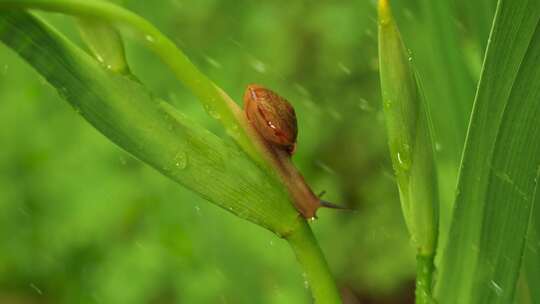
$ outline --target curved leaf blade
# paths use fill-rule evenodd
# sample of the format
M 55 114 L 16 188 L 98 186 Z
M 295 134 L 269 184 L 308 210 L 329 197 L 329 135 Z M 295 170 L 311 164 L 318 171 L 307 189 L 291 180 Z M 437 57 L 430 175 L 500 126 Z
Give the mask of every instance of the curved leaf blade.
M 441 263 L 441 271 L 437 288 L 437 298 L 440 303 L 511 303 L 515 292 L 530 214 L 535 200 L 540 162 L 540 89 L 540 2 L 525 0 L 500 0 L 488 48 L 471 120 L 464 154 L 461 165 L 454 214 L 448 242 Z
M 0 40 L 19 54 L 54 86 L 62 96 L 88 121 L 113 142 L 167 176 L 194 191 L 206 199 L 235 214 L 280 234 L 287 234 L 297 223 L 297 213 L 280 183 L 254 163 L 239 147 L 229 142 L 224 141 L 187 118 L 163 101 L 153 98 L 150 92 L 131 76 L 121 75 L 108 70 L 61 35 L 28 13 L 20 12 L 2 12 L 0 16 Z

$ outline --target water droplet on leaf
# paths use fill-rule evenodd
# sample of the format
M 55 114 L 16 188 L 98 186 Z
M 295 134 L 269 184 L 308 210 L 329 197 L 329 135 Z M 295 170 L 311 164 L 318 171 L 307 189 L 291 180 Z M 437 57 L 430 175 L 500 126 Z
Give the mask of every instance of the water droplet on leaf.
M 403 171 L 407 171 L 410 169 L 411 163 L 411 155 L 410 146 L 407 144 L 403 144 L 397 153 L 396 157 L 398 161 L 399 168 Z
M 187 154 L 184 152 L 180 151 L 175 155 L 174 160 L 175 167 L 179 169 L 183 169 L 187 167 L 188 159 Z
M 309 282 L 307 278 L 307 274 L 306 273 L 302 273 L 304 285 L 304 286 L 307 290 L 309 287 Z
M 145 38 L 148 42 L 153 43 L 155 42 L 155 38 L 154 37 L 150 35 L 146 35 Z
M 103 64 L 104 63 L 104 59 L 101 55 L 97 54 L 95 55 L 98 62 Z
M 392 107 L 393 103 L 393 101 L 389 99 L 385 99 L 383 102 L 383 107 L 386 109 L 390 109 Z
M 207 113 L 212 117 L 219 120 L 221 117 L 220 113 L 215 110 L 212 106 L 208 105 L 204 105 L 204 107 Z

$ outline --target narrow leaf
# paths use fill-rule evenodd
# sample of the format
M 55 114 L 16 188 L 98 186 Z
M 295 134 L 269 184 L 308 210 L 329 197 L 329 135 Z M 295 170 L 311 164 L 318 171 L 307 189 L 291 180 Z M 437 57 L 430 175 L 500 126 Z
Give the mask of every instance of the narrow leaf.
M 414 16 L 405 20 L 414 26 L 404 27 L 404 37 L 415 58 L 415 65 L 422 78 L 422 83 L 426 101 L 429 106 L 433 124 L 433 137 L 436 148 L 437 175 L 439 182 L 440 215 L 439 222 L 439 249 L 443 246 L 448 232 L 460 160 L 465 140 L 468 121 L 471 112 L 477 75 L 471 73 L 467 65 L 466 54 L 463 42 L 463 35 L 456 20 L 458 16 L 453 1 L 417 0 L 419 1 L 393 1 L 397 6 L 401 6 Z
M 243 218 L 247 219 L 282 235 L 287 234 L 297 225 L 298 216 L 280 182 L 264 171 L 234 144 L 222 140 L 187 118 L 165 102 L 152 97 L 151 93 L 131 77 L 112 72 L 104 67 L 47 25 L 27 13 L 3 12 L 0 16 L 0 40 L 19 54 L 54 86 L 62 96 L 91 124 L 116 144 L 172 179 L 182 184 L 223 208 Z
M 495 7 L 497 2 L 496 0 L 478 0 L 474 1 L 466 0 L 457 0 L 456 4 L 463 8 L 464 18 L 470 30 L 474 36 L 475 42 L 478 46 L 480 53 L 483 54 L 486 48 L 487 43 L 495 11 Z
M 522 269 L 524 273 L 527 294 L 526 297 L 530 298 L 530 303 L 540 303 L 540 288 L 536 287 L 540 285 L 540 194 L 537 186 L 535 195 L 534 210 L 531 219 L 524 256 L 524 263 Z M 537 182 L 540 177 L 540 173 L 537 177 Z
M 531 211 L 535 198 L 540 157 L 540 73 L 540 2 L 533 0 L 500 0 L 498 6 L 470 124 L 461 168 L 454 213 L 448 243 L 441 263 L 442 267 L 437 288 L 438 303 L 511 303 L 514 296 Z
M 389 5 L 387 0 L 381 0 L 379 6 L 379 50 L 381 86 L 384 112 L 386 120 L 387 132 L 392 162 L 399 190 L 402 208 L 406 223 L 412 238 L 420 254 L 432 257 L 435 251 L 437 235 L 437 187 L 433 162 L 433 151 L 431 141 L 427 114 L 422 95 L 409 57 L 391 13 Z
M 174 73 L 179 80 L 196 96 L 210 116 L 220 121 L 232 138 L 243 148 L 246 153 L 260 165 L 269 171 L 274 172 L 262 152 L 261 147 L 256 145 L 248 133 L 244 117 L 235 102 L 195 66 L 183 52 L 169 39 L 150 23 L 136 14 L 110 2 L 99 0 L 0 0 L 0 9 L 37 9 L 47 11 L 59 12 L 83 18 L 89 18 L 117 26 L 143 43 L 159 57 Z

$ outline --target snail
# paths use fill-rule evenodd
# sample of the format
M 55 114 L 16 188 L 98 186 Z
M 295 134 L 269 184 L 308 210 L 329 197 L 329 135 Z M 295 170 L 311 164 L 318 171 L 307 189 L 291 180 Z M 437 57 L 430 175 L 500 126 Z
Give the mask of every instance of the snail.
M 252 84 L 247 86 L 244 96 L 244 112 L 249 123 L 269 147 L 274 157 L 274 160 L 279 164 L 278 168 L 291 194 L 296 208 L 305 218 L 312 219 L 316 218 L 316 212 L 318 208 L 323 207 L 338 209 L 348 209 L 320 199 L 320 196 L 316 196 L 310 188 L 305 182 L 303 177 L 294 166 L 290 158 L 295 152 L 298 133 L 296 113 L 293 107 L 287 100 L 276 93 L 260 85 Z
M 294 109 L 288 101 L 274 92 L 259 85 L 248 85 L 244 97 L 244 108 L 246 116 L 248 120 L 265 141 L 286 151 L 291 155 L 295 152 L 297 133 L 297 121 Z

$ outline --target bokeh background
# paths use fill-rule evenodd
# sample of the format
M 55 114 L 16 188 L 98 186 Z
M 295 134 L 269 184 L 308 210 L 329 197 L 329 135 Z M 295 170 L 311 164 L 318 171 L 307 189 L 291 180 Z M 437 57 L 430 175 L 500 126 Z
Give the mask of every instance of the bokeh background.
M 288 245 L 268 231 L 236 217 L 203 200 L 122 151 L 82 120 L 54 89 L 9 49 L 0 45 L 0 303 L 311 303 L 310 296 L 300 269 Z M 203 71 L 239 102 L 247 83 L 261 83 L 289 99 L 296 109 L 299 121 L 298 149 L 294 160 L 315 191 L 327 190 L 326 200 L 355 208 L 356 212 L 322 210 L 312 225 L 347 303 L 412 303 L 414 282 L 414 253 L 405 229 L 387 150 L 378 79 L 376 0 L 332 1 L 128 0 L 121 4 L 143 16 L 172 38 Z M 446 229 L 461 146 L 467 121 L 454 119 L 449 106 L 457 101 L 465 113 L 470 110 L 495 1 L 442 0 L 395 0 L 394 11 L 417 66 L 432 112 L 441 187 L 442 232 Z M 191 95 L 153 54 L 127 39 L 128 59 L 136 75 L 153 91 L 218 134 L 224 133 Z M 80 44 L 73 21 L 64 15 L 39 14 Z

